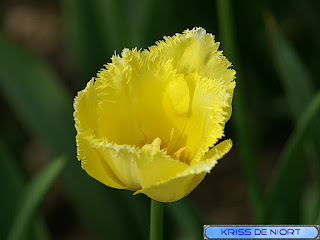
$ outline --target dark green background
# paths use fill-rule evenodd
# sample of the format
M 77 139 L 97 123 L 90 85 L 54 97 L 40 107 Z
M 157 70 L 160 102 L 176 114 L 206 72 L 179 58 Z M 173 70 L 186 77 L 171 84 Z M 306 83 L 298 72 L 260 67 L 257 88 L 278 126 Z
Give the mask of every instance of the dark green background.
M 221 42 L 220 48 L 232 63 L 237 75 L 232 117 L 226 128 L 226 137 L 234 140 L 233 150 L 218 164 L 197 189 L 182 201 L 165 205 L 165 239 L 202 239 L 202 224 L 255 224 L 260 223 L 279 224 L 320 224 L 320 129 L 319 112 L 320 4 L 319 0 L 248 1 L 218 0 L 214 1 L 168 0 L 50 0 L 1 0 L 0 5 L 0 102 L 1 109 L 0 140 L 0 184 L 2 192 L 0 196 L 0 239 L 6 238 L 19 211 L 27 205 L 24 200 L 32 181 L 44 181 L 37 174 L 57 157 L 64 155 L 68 161 L 65 168 L 24 226 L 24 239 L 148 239 L 149 223 L 149 200 L 144 196 L 132 196 L 130 192 L 107 188 L 90 177 L 80 168 L 80 163 L 76 159 L 75 132 L 73 125 L 73 98 L 111 57 L 115 50 L 119 53 L 125 47 L 145 48 L 165 36 L 169 36 L 197 26 L 203 27 Z

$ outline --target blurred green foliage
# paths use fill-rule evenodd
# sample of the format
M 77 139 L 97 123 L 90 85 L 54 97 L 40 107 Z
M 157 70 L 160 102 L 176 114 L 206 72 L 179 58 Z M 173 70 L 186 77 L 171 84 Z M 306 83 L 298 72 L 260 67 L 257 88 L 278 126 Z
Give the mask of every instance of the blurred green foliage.
M 8 234 L 8 240 L 14 240 L 25 239 L 29 229 L 30 223 L 34 218 L 35 213 L 42 200 L 48 192 L 55 181 L 64 168 L 66 160 L 62 158 L 54 159 L 51 164 L 44 170 L 40 174 L 33 178 L 32 182 L 27 186 L 22 198 L 19 204 L 18 210 L 11 228 Z M 42 235 L 40 239 L 44 238 L 48 239 L 48 236 Z
M 304 1 L 294 0 L 274 1 L 242 1 L 220 0 L 213 1 L 169 0 L 71 0 L 51 1 L 43 0 L 29 1 L 33 4 L 48 4 L 57 9 L 63 24 L 64 38 L 76 72 L 74 79 L 67 80 L 46 57 L 40 56 L 10 36 L 4 26 L 11 5 L 6 1 L 0 3 L 1 26 L 0 39 L 0 83 L 1 105 L 8 114 L 2 110 L 0 146 L 0 180 L 2 188 L 6 192 L 1 199 L 0 212 L 0 239 L 6 238 L 10 231 L 26 231 L 29 239 L 46 239 L 51 237 L 45 226 L 44 215 L 37 218 L 37 214 L 28 214 L 30 232 L 16 220 L 24 209 L 19 207 L 32 188 L 26 188 L 28 181 L 37 182 L 37 178 L 26 168 L 23 152 L 30 139 L 38 142 L 51 159 L 64 154 L 69 160 L 60 180 L 75 213 L 98 239 L 147 239 L 149 224 L 149 200 L 144 196 L 132 197 L 130 192 L 113 190 L 102 185 L 86 175 L 76 160 L 75 131 L 73 126 L 72 103 L 76 91 L 84 88 L 86 83 L 109 59 L 115 51 L 120 52 L 123 47 L 145 48 L 165 36 L 196 26 L 202 26 L 215 35 L 226 55 L 232 62 L 238 74 L 233 106 L 232 127 L 227 129 L 227 135 L 234 139 L 234 149 L 240 160 L 247 188 L 248 202 L 254 223 L 319 224 L 320 216 L 320 131 L 319 101 L 320 75 L 318 68 L 320 53 L 320 34 L 318 30 L 320 2 L 316 0 Z M 201 239 L 202 224 L 210 224 L 196 206 L 184 200 L 165 206 L 165 239 Z M 259 157 L 269 146 L 276 148 L 278 159 L 274 172 L 268 173 L 272 180 L 262 182 Z M 39 207 L 43 196 L 31 204 L 33 210 Z M 48 181 L 46 187 L 50 187 L 55 181 Z M 128 224 L 124 232 L 123 224 Z

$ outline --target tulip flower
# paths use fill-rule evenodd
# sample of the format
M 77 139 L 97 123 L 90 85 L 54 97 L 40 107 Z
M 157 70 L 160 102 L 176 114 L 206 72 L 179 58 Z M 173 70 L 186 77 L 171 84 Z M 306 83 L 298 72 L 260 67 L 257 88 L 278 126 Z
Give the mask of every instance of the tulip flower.
M 231 114 L 231 105 L 235 83 L 235 71 L 230 69 L 231 63 L 218 51 L 219 43 L 214 41 L 214 36 L 208 33 L 202 28 L 195 28 L 171 37 L 167 37 L 145 50 L 130 49 L 124 49 L 120 56 L 115 54 L 112 58 L 112 62 L 108 64 L 92 79 L 88 83 L 85 89 L 79 93 L 74 102 L 74 115 L 76 131 L 77 155 L 83 168 L 88 174 L 102 183 L 112 188 L 132 190 L 135 194 L 142 193 L 157 201 L 164 202 L 171 202 L 179 200 L 193 191 L 216 164 L 231 148 L 232 144 L 231 140 L 218 141 L 224 137 L 224 127 Z

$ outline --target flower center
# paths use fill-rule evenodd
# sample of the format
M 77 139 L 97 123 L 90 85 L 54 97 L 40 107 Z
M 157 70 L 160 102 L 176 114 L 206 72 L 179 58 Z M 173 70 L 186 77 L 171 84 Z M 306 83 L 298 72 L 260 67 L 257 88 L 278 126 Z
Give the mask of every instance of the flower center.
M 154 155 L 156 152 L 161 150 L 161 144 L 162 142 L 160 138 L 158 137 L 154 139 L 152 143 L 143 145 L 142 149 L 148 152 L 152 155 Z M 180 156 L 183 151 L 188 147 L 186 146 L 184 147 L 182 147 L 176 151 L 172 154 L 170 154 L 173 159 L 180 160 Z M 165 148 L 164 150 L 166 150 Z

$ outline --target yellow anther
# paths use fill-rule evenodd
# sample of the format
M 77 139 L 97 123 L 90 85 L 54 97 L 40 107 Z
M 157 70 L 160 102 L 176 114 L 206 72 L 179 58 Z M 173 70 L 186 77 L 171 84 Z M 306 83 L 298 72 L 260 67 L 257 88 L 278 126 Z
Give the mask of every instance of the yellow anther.
M 183 147 L 178 150 L 174 153 L 174 156 L 178 159 L 179 159 L 181 154 L 187 147 L 186 145 L 185 147 Z
M 141 148 L 144 150 L 149 152 L 153 155 L 158 151 L 160 150 L 161 144 L 162 142 L 160 138 L 158 137 L 156 138 L 155 138 L 151 144 L 146 144 Z

